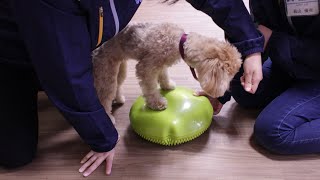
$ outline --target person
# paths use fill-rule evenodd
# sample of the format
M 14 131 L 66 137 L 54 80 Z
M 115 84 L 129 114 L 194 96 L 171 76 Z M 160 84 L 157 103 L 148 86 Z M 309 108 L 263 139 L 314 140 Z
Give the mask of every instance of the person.
M 121 0 L 117 1 L 81 0 L 32 0 L 28 1 L 12 0 L 1 0 L 0 5 L 0 78 L 1 86 L 0 101 L 0 140 L 1 144 L 0 157 L 0 165 L 9 168 L 16 168 L 31 162 L 36 153 L 38 138 L 37 93 L 40 85 L 53 103 L 75 129 L 83 140 L 90 146 L 91 150 L 81 161 L 82 165 L 79 170 L 85 177 L 93 172 L 102 162 L 106 161 L 106 173 L 110 175 L 113 158 L 115 153 L 114 149 L 118 140 L 118 133 L 98 99 L 94 86 L 92 73 L 91 50 L 113 36 L 128 23 L 140 5 L 140 1 L 133 1 Z M 113 9 L 117 6 L 123 8 Z
M 263 66 L 263 80 L 261 81 L 255 94 L 249 93 L 242 88 L 243 81 L 241 75 L 243 71 L 239 72 L 232 81 L 230 87 L 230 92 L 226 93 L 224 97 L 217 99 L 210 98 L 216 108 L 221 108 L 224 100 L 228 100 L 231 94 L 239 105 L 249 108 L 262 108 L 263 110 L 257 118 L 254 128 L 254 138 L 256 142 L 271 152 L 279 154 L 295 154 L 320 153 L 320 80 L 320 62 L 318 54 L 320 51 L 320 31 L 319 1 L 297 1 L 269 0 L 250 0 L 250 7 L 254 20 L 258 24 L 258 29 L 264 35 L 265 41 L 263 57 L 264 61 Z
M 73 126 L 83 140 L 90 146 L 91 150 L 81 161 L 82 165 L 79 170 L 84 176 L 89 176 L 101 163 L 106 162 L 106 174 L 110 174 L 116 145 L 118 141 L 118 134 L 109 117 L 104 110 L 97 97 L 93 82 L 91 56 L 92 50 L 115 35 L 128 24 L 140 4 L 141 0 L 111 0 L 107 1 L 97 0 L 31 0 L 27 1 L 11 0 L 1 0 L 0 6 L 0 81 L 2 85 L 0 92 L 0 141 L 2 145 L 0 152 L 0 165 L 9 168 L 14 168 L 22 166 L 31 162 L 36 153 L 38 138 L 37 93 L 40 86 L 69 123 Z M 208 14 L 218 25 L 224 29 L 231 43 L 235 45 L 246 58 L 244 62 L 245 82 L 255 82 L 245 87 L 254 92 L 262 76 L 261 59 L 260 53 L 263 49 L 264 38 L 255 28 L 250 16 L 241 0 L 189 0 L 188 2 L 195 8 Z

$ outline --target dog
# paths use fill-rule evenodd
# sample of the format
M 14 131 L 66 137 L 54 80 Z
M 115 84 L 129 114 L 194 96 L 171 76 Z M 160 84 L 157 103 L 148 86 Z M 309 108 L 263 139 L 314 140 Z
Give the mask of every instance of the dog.
M 186 34 L 182 28 L 175 24 L 169 23 L 162 23 L 158 24 L 148 23 L 134 23 L 129 25 L 114 37 L 100 46 L 92 52 L 93 65 L 94 83 L 100 100 L 109 115 L 111 113 L 113 101 L 121 104 L 125 102 L 121 87 L 126 77 L 126 63 L 128 59 L 133 59 L 139 61 L 136 65 L 136 76 L 139 80 L 139 84 L 148 107 L 154 110 L 164 110 L 167 106 L 167 101 L 160 93 L 158 86 L 158 82 L 162 90 L 174 90 L 175 84 L 168 76 L 168 68 L 183 59 L 185 63 L 197 72 L 198 76 L 198 80 L 202 89 L 211 97 L 217 97 L 222 96 L 229 87 L 230 82 L 234 76 L 239 71 L 241 64 L 241 55 L 235 47 L 228 42 L 220 41 L 214 38 L 204 36 L 193 32 Z

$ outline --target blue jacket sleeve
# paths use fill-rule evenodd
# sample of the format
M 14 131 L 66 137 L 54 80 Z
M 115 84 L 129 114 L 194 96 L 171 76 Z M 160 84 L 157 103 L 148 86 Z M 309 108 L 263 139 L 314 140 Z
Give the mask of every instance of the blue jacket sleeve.
M 294 72 L 294 76 L 298 78 L 307 78 L 305 77 L 301 77 L 299 71 L 302 71 L 303 68 L 307 68 L 310 72 L 302 74 L 310 74 L 311 71 L 318 72 L 320 68 L 319 54 L 320 50 L 320 42 L 319 40 L 303 38 L 289 35 L 289 34 L 282 32 L 276 32 L 274 31 L 271 36 L 267 45 L 266 49 L 266 53 L 274 62 L 283 67 L 289 72 Z M 313 79 L 319 79 L 319 74 L 317 74 L 316 77 L 311 77 Z M 299 65 L 299 68 L 293 68 L 294 64 Z
M 250 15 L 247 10 L 242 0 L 187 0 L 193 7 L 205 13 L 211 17 L 216 24 L 224 30 L 227 38 L 230 42 L 236 46 L 243 56 L 246 56 L 258 52 L 263 52 L 264 38 L 256 29 Z
M 30 0 L 26 1 L 12 0 L 12 6 L 19 30 L 24 40 L 33 65 L 37 73 L 39 79 L 46 93 L 52 101 L 76 130 L 82 138 L 94 151 L 101 152 L 105 152 L 114 148 L 118 139 L 118 133 L 107 115 L 98 99 L 93 82 L 91 56 L 90 38 L 87 25 L 87 19 L 73 1 L 58 1 L 65 4 L 66 9 L 60 9 L 44 0 Z

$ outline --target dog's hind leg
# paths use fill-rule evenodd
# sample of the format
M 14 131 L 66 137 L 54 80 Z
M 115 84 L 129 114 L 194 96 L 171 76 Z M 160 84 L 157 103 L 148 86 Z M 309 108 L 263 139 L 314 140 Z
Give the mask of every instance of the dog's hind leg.
M 174 81 L 170 79 L 168 72 L 168 68 L 166 67 L 160 72 L 158 80 L 160 85 L 161 89 L 166 90 L 171 90 L 175 89 L 175 83 Z
M 165 98 L 161 95 L 157 85 L 158 85 L 158 77 L 161 71 L 161 70 L 148 66 L 147 63 L 142 63 L 140 60 L 136 66 L 136 74 L 137 78 L 141 81 L 139 83 L 144 97 L 146 101 L 147 106 L 152 109 L 155 110 L 161 110 L 166 109 L 167 105 L 167 102 Z M 146 59 L 144 59 L 144 62 L 151 62 Z
M 125 96 L 123 95 L 122 86 L 124 82 L 125 78 L 126 80 L 127 70 L 127 61 L 122 61 L 120 65 L 118 74 L 117 79 L 117 87 L 116 96 L 114 102 L 114 103 L 119 104 L 124 104 L 125 102 Z
M 94 80 L 97 93 L 100 101 L 103 106 L 108 114 L 111 114 L 112 110 L 112 102 L 114 99 L 116 94 L 117 88 L 117 76 L 118 74 L 121 61 L 119 61 L 114 57 L 108 56 L 107 59 L 101 59 L 95 60 L 93 64 L 94 74 Z

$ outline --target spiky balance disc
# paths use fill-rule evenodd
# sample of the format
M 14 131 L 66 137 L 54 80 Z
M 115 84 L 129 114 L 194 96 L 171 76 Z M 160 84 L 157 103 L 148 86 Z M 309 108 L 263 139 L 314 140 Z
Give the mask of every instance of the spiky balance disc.
M 212 121 L 213 109 L 208 99 L 204 97 L 197 97 L 193 95 L 193 90 L 181 87 L 177 87 L 175 90 L 167 91 L 161 91 L 161 93 L 168 101 L 167 109 L 160 111 L 156 111 L 152 110 L 146 106 L 143 96 L 138 97 L 131 108 L 130 113 L 130 119 L 131 125 L 134 131 L 143 138 L 147 140 L 158 144 L 170 146 L 180 144 L 195 139 L 207 130 Z

